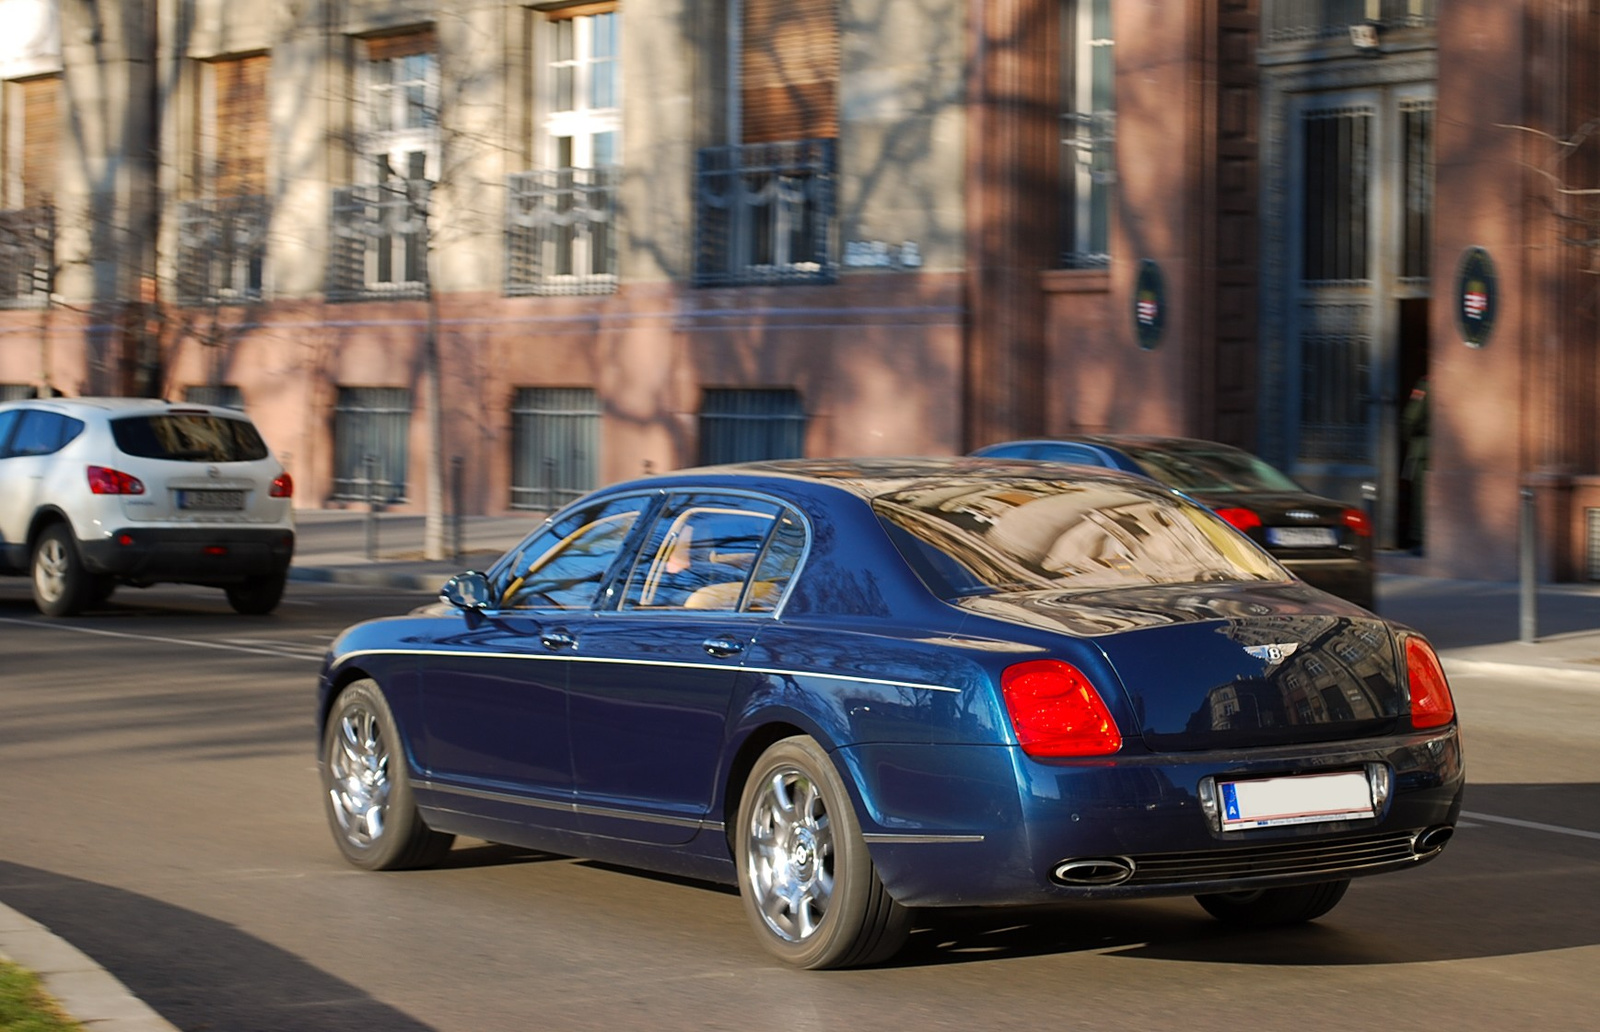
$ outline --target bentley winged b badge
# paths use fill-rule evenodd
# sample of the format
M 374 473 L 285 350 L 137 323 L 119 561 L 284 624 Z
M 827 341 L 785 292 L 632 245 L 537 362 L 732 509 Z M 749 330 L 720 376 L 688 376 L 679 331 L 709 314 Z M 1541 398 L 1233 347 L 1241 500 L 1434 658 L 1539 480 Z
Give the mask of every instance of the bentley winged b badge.
M 1298 650 L 1299 644 L 1294 642 L 1273 644 L 1244 646 L 1245 651 L 1252 656 L 1271 664 L 1278 664 Z

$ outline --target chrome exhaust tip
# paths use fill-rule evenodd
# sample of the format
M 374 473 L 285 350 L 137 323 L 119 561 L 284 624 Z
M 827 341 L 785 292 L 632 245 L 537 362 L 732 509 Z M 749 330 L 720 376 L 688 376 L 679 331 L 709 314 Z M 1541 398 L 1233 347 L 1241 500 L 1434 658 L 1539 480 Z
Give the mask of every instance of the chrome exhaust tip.
M 1454 827 L 1442 825 L 1428 828 L 1418 833 L 1414 838 L 1412 847 L 1415 855 L 1419 857 L 1430 856 L 1440 851 L 1453 836 Z
M 1133 876 L 1135 866 L 1133 861 L 1126 857 L 1100 857 L 1064 860 L 1056 865 L 1051 874 L 1052 880 L 1064 885 L 1076 887 L 1100 887 L 1120 884 Z

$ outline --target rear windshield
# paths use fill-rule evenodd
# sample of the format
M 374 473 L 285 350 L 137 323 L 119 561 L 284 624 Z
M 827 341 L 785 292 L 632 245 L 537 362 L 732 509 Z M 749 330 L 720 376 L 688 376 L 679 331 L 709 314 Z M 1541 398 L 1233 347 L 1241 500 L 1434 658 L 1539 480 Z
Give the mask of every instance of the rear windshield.
M 212 463 L 259 460 L 268 457 L 267 447 L 254 426 L 248 421 L 201 413 L 177 413 L 120 418 L 110 423 L 115 443 L 125 453 L 137 457 Z
M 1019 590 L 1069 590 L 1148 585 L 1288 580 L 1290 576 L 1261 550 L 1210 512 L 1167 491 L 1109 477 L 1070 481 L 1018 478 L 940 484 L 878 497 L 872 503 L 902 554 L 936 595 L 946 598 Z
M 1248 452 L 1230 448 L 1170 450 L 1135 446 L 1122 446 L 1146 472 L 1167 485 L 1187 492 L 1218 493 L 1303 492 L 1302 488 L 1285 474 Z

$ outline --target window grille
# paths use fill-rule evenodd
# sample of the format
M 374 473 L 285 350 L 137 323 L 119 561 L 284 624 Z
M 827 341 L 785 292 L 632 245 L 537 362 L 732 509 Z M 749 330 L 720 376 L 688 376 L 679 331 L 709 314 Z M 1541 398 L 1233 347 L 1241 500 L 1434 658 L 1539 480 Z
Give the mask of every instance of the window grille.
M 613 292 L 617 286 L 616 192 L 621 170 L 615 167 L 596 168 L 564 168 L 517 173 L 510 176 L 506 252 L 506 293 L 514 295 L 597 294 Z
M 699 415 L 700 461 L 705 465 L 801 457 L 804 453 L 805 416 L 799 393 L 792 389 L 705 389 Z
M 0 308 L 19 308 L 42 307 L 48 305 L 53 286 L 54 232 L 53 207 L 35 207 L 0 212 Z
M 1401 103 L 1400 107 L 1402 142 L 1403 179 L 1401 276 L 1406 280 L 1425 281 L 1430 278 L 1431 232 L 1433 193 L 1433 145 L 1434 103 L 1430 100 Z
M 405 499 L 408 462 L 408 440 L 411 405 L 410 391 L 404 388 L 348 388 L 339 388 L 334 426 L 335 476 L 332 497 L 347 500 L 373 500 L 383 504 Z
M 1061 266 L 1068 268 L 1102 268 L 1109 265 L 1109 221 L 1116 174 L 1115 153 L 1114 39 L 1109 0 L 1062 0 L 1060 9 L 1061 49 L 1061 122 L 1059 164 L 1061 208 Z
M 1600 508 L 1585 508 L 1587 536 L 1586 558 L 1587 562 L 1587 579 L 1591 581 L 1600 581 Z
M 600 411 L 595 391 L 587 388 L 524 388 L 516 390 L 512 410 L 512 465 L 511 508 L 552 511 L 597 487 Z
M 36 397 L 36 389 L 30 384 L 0 384 L 0 402 L 30 399 Z
M 1377 0 L 1376 5 L 1373 0 L 1264 0 L 1265 41 L 1269 46 L 1349 36 L 1349 26 L 1368 23 L 1370 18 L 1383 30 L 1435 26 L 1438 0 Z
M 1302 279 L 1312 282 L 1360 282 L 1369 279 L 1369 205 L 1371 167 L 1370 144 L 1374 112 L 1368 108 L 1341 108 L 1309 111 L 1303 122 L 1304 150 L 1304 243 Z
M 1367 460 L 1367 407 L 1370 334 L 1367 328 L 1370 308 L 1364 304 L 1311 303 L 1302 307 L 1302 327 L 1299 339 L 1301 371 L 1301 396 L 1300 457 L 1307 460 L 1336 462 L 1363 462 Z
M 427 294 L 428 202 L 430 183 L 420 178 L 393 185 L 365 185 L 336 188 L 333 194 L 331 247 L 326 291 L 329 301 L 424 298 Z
M 267 199 L 263 196 L 237 196 L 181 202 L 178 209 L 179 229 L 177 264 L 177 292 L 179 304 L 194 305 L 258 301 L 262 295 L 263 270 L 266 251 Z
M 695 286 L 835 282 L 838 272 L 834 246 L 836 145 L 830 138 L 775 143 L 734 145 L 699 150 L 696 183 Z
M 184 400 L 189 403 L 224 407 L 241 410 L 245 409 L 240 388 L 235 385 L 191 385 L 184 389 Z

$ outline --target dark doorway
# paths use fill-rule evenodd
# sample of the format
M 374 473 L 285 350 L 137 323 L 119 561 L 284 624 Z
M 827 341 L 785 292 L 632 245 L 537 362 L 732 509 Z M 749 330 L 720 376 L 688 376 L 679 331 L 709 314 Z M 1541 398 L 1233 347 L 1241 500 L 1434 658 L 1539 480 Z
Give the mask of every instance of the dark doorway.
M 1394 414 L 1398 432 L 1394 438 L 1397 451 L 1391 468 L 1397 470 L 1395 543 L 1401 548 L 1421 551 L 1424 539 L 1425 476 L 1428 463 L 1429 412 L 1430 408 L 1428 369 L 1429 345 L 1429 299 L 1418 298 L 1399 300 L 1399 347 L 1395 366 L 1397 381 L 1393 395 L 1397 408 Z

